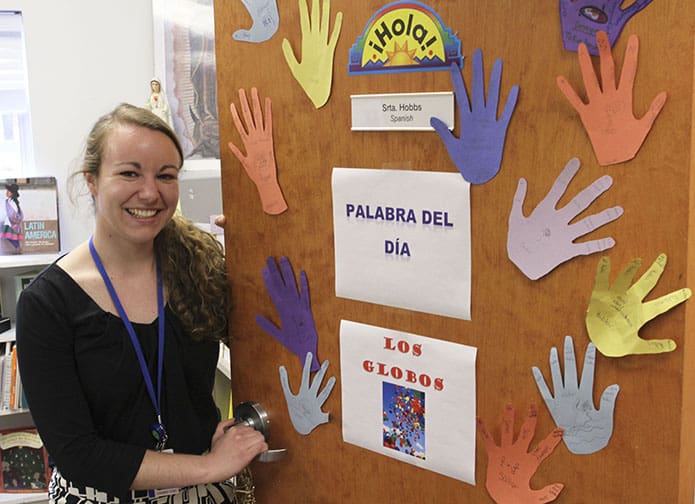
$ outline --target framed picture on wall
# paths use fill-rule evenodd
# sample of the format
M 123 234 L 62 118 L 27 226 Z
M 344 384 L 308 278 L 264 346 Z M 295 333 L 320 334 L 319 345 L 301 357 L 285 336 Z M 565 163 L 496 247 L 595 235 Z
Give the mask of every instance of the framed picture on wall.
M 155 78 L 160 82 L 161 91 L 168 102 L 173 126 L 182 144 L 186 169 L 211 169 L 219 171 L 219 129 L 217 101 L 214 20 L 213 0 L 153 0 L 153 21 Z

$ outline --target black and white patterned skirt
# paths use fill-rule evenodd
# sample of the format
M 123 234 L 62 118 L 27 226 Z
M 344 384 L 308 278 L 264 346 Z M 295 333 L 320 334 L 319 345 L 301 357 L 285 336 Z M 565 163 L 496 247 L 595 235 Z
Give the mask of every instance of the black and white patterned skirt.
M 151 497 L 148 490 L 132 491 L 129 500 L 124 500 L 109 494 L 90 487 L 79 487 L 62 477 L 57 469 L 54 469 L 48 488 L 48 495 L 50 504 L 96 504 L 125 503 L 142 504 L 146 503 L 159 504 L 216 504 L 220 503 L 239 504 L 255 504 L 254 488 L 250 471 L 246 469 L 232 480 L 216 483 L 192 486 L 181 488 L 177 494 L 159 497 Z

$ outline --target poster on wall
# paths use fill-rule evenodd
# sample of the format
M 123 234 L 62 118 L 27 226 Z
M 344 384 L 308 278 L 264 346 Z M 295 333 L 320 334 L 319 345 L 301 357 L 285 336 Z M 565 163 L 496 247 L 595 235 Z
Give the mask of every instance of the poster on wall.
M 344 441 L 401 461 L 475 485 L 476 387 L 475 374 L 476 348 L 436 339 L 343 320 L 340 329 L 340 348 L 342 391 L 343 437 Z
M 5 196 L 0 204 L 0 255 L 7 255 L 41 253 L 57 253 L 60 249 L 59 226 L 56 179 L 52 177 L 0 179 L 0 186 L 4 191 Z
M 334 168 L 332 178 L 334 230 L 336 295 L 340 297 L 457 318 L 470 320 L 471 254 L 469 184 L 457 173 L 345 168 Z
M 463 69 L 463 57 L 461 53 L 461 42 L 454 30 L 446 25 L 438 13 L 428 5 L 417 1 L 400 0 L 385 5 L 372 15 L 349 52 L 348 73 L 352 75 L 365 74 L 447 70 L 454 64 Z
M 155 78 L 159 80 L 168 101 L 174 128 L 182 144 L 186 169 L 206 169 L 219 171 L 219 127 L 216 84 L 216 68 L 213 0 L 153 0 L 153 21 Z M 149 89 L 143 88 L 143 103 Z

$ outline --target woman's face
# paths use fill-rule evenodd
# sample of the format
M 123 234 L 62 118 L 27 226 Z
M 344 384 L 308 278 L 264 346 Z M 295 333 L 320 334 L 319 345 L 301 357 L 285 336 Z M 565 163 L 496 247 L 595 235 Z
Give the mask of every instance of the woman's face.
M 160 92 L 161 86 L 160 88 L 160 83 L 156 81 L 152 81 L 151 84 L 151 88 L 153 92 L 158 93 Z
M 90 191 L 94 198 L 97 230 L 105 232 L 110 236 L 136 243 L 150 242 L 163 229 L 175 212 L 179 196 L 178 177 L 181 160 L 174 143 L 163 133 L 139 126 L 119 125 L 106 138 L 101 165 L 97 176 L 90 174 L 85 175 Z

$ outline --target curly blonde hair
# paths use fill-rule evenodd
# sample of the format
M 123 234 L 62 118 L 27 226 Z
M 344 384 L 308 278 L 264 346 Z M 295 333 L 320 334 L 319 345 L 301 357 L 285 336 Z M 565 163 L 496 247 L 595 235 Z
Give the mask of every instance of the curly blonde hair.
M 176 214 L 155 239 L 155 249 L 169 295 L 169 305 L 195 340 L 206 339 L 221 340 L 226 338 L 228 318 L 230 309 L 230 298 L 224 256 L 222 246 L 213 235 L 200 229 L 189 220 Z
M 155 253 L 159 261 L 165 286 L 168 293 L 168 304 L 181 321 L 184 328 L 194 340 L 224 340 L 227 336 L 227 327 L 230 308 L 230 300 L 223 249 L 214 236 L 200 229 L 183 216 L 175 215 L 155 239 Z M 174 131 L 162 120 L 151 112 L 143 108 L 123 103 L 97 121 L 87 137 L 82 165 L 72 176 L 88 174 L 98 177 L 104 150 L 110 133 L 119 125 L 129 125 L 143 127 L 163 133 L 170 138 L 183 161 L 183 151 Z

